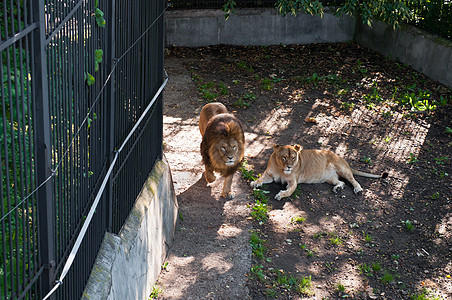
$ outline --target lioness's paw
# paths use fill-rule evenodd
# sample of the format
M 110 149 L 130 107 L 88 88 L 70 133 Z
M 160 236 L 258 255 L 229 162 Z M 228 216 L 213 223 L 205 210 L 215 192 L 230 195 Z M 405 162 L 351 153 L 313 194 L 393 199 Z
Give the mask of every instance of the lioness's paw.
M 345 183 L 341 181 L 338 184 L 333 187 L 333 191 L 334 193 L 338 193 L 340 191 L 338 190 L 343 190 L 345 187 Z
M 343 189 L 339 186 L 334 186 L 332 190 L 334 193 L 338 193 L 339 191 L 339 190 Z
M 280 192 L 277 194 L 276 195 L 274 198 L 279 201 L 280 199 L 281 201 L 282 197 L 281 192 Z
M 263 184 L 258 184 L 260 183 L 256 180 L 257 181 L 252 181 L 250 184 L 251 187 L 253 188 L 257 188 L 261 186 Z
M 359 194 L 362 193 L 363 189 L 360 187 L 358 188 L 354 188 L 354 192 L 355 194 Z
M 233 192 L 229 192 L 227 193 L 222 193 L 222 197 L 226 198 L 227 199 L 232 199 L 236 196 L 235 195 Z

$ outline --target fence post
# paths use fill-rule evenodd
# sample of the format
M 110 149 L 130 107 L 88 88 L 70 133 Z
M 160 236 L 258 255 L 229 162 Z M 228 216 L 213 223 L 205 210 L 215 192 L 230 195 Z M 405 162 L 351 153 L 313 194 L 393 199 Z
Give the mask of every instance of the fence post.
M 38 185 L 45 181 L 52 173 L 51 151 L 52 147 L 50 135 L 51 131 L 49 105 L 49 98 L 47 73 L 46 44 L 44 0 L 33 1 L 33 21 L 38 24 L 38 28 L 33 32 L 33 42 L 32 47 L 34 64 L 32 78 L 32 85 L 34 104 L 34 112 L 33 114 L 35 135 L 35 159 L 36 181 Z M 55 246 L 53 196 L 53 191 L 52 180 L 50 180 L 40 188 L 37 193 L 38 233 L 38 251 L 40 266 L 44 268 L 41 277 L 41 281 L 40 292 L 42 297 L 46 295 L 52 287 L 55 277 Z M 54 299 L 53 295 L 50 299 Z
M 117 125 L 115 126 L 115 83 L 115 71 L 112 71 L 106 92 L 106 98 L 109 103 L 107 110 L 108 114 L 106 122 L 106 126 L 108 130 L 106 138 L 106 146 L 108 158 L 107 166 L 111 164 L 115 154 L 115 129 Z M 115 68 L 115 46 L 116 48 L 115 37 L 116 32 L 115 30 L 116 18 L 115 1 L 111 1 L 107 14 L 108 25 L 106 27 L 108 31 L 107 38 L 106 65 L 107 72 L 109 72 Z M 107 231 L 112 231 L 113 225 L 113 175 L 111 175 L 106 190 L 107 210 L 106 214 L 107 222 Z

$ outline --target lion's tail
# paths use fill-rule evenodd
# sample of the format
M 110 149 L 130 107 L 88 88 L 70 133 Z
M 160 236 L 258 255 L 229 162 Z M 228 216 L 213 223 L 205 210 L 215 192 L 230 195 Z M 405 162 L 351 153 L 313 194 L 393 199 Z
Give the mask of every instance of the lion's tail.
M 352 173 L 355 175 L 357 175 L 370 178 L 379 178 L 383 179 L 388 177 L 388 173 L 387 172 L 383 172 L 383 173 L 379 175 L 373 174 L 368 173 L 352 169 Z

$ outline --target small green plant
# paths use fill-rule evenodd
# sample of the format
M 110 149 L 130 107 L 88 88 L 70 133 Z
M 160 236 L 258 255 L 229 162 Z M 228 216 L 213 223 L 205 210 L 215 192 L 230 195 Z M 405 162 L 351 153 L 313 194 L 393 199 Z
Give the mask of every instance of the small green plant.
M 292 223 L 302 223 L 306 221 L 306 218 L 301 216 L 295 216 L 297 217 L 292 217 L 291 220 Z
M 263 80 L 262 78 L 261 84 L 261 88 L 265 90 L 269 90 L 273 89 L 274 85 L 273 81 L 269 78 L 264 78 Z
M 297 280 L 294 276 L 290 275 L 288 276 L 285 274 L 284 274 L 283 270 L 278 270 L 277 273 L 276 284 L 281 287 L 288 289 L 290 289 L 297 284 Z
M 304 78 L 304 82 L 309 83 L 311 83 L 314 84 L 316 87 L 317 85 L 322 79 L 317 73 L 313 73 L 311 76 L 307 77 Z
M 448 134 L 452 134 L 452 128 L 448 127 L 447 126 L 444 132 L 444 133 Z
M 413 222 L 409 221 L 411 220 L 405 220 L 407 221 L 402 221 L 402 224 L 404 224 L 406 230 L 410 231 L 410 232 L 414 230 L 414 226 Z
M 306 253 L 307 257 L 312 257 L 314 254 L 314 252 L 307 248 L 308 247 L 304 244 L 299 243 L 301 244 L 298 245 L 302 248 L 300 249 L 303 249 L 307 254 Z
M 246 62 L 242 61 L 239 61 L 237 64 L 237 65 L 240 69 L 244 69 L 250 72 L 253 72 L 253 68 L 252 67 L 247 65 Z
M 263 271 L 263 266 L 261 265 L 253 265 L 251 268 L 250 272 L 251 276 L 252 276 L 257 279 L 261 282 L 264 282 L 266 276 L 265 275 Z
M 342 102 L 340 106 L 341 109 L 345 111 L 352 111 L 354 109 L 355 105 L 354 103 L 350 102 Z
M 162 266 L 162 270 L 167 270 L 168 264 L 168 262 L 165 262 Z
M 387 143 L 389 143 L 390 142 L 392 138 L 390 136 L 386 136 L 388 137 L 385 137 L 384 141 Z
M 252 194 L 255 198 L 255 200 L 260 201 L 262 203 L 267 204 L 268 202 L 268 198 L 267 194 L 271 193 L 268 191 L 263 190 L 259 189 L 254 189 Z
M 251 214 L 250 212 L 251 217 L 255 220 L 263 223 L 267 221 L 268 217 L 268 208 L 266 203 L 262 203 L 258 199 L 252 209 Z
M 364 67 L 362 62 L 358 59 L 357 62 L 357 70 L 362 76 L 366 76 L 368 72 L 366 68 Z M 354 69 L 353 72 L 355 73 Z
M 369 277 L 373 276 L 372 270 L 372 266 L 368 265 L 365 263 L 358 266 L 358 267 L 361 273 Z
M 412 153 L 408 154 L 410 155 L 407 160 L 408 165 L 409 164 L 413 164 L 417 162 L 418 160 L 418 158 Z
M 309 277 L 302 277 L 299 281 L 296 286 L 296 291 L 300 294 L 305 295 L 309 295 L 311 294 L 311 290 L 310 289 L 312 285 L 311 278 L 311 276 L 307 276 Z
M 250 237 L 250 243 L 252 250 L 253 255 L 258 259 L 262 259 L 265 257 L 265 253 L 267 250 L 264 244 L 266 241 L 260 238 L 260 236 L 255 232 L 253 232 Z
M 336 92 L 337 97 L 338 96 L 341 96 L 346 95 L 349 91 L 350 90 L 346 88 L 342 88 L 340 89 Z M 350 103 L 352 107 L 353 105 L 354 107 L 354 103 Z
M 431 100 L 431 94 L 427 91 L 423 91 L 419 89 L 418 94 L 417 94 L 409 89 L 408 91 L 404 93 L 395 100 L 404 107 L 409 108 L 414 111 L 430 111 L 435 110 L 437 106 L 436 106 L 435 102 Z
M 272 287 L 268 287 L 266 291 L 266 296 L 270 298 L 276 298 L 278 293 L 277 289 L 276 289 Z
M 257 180 L 257 178 L 254 174 L 254 170 L 252 170 L 250 166 L 248 164 L 246 160 L 245 159 L 242 163 L 242 166 L 239 168 L 242 173 L 242 177 L 248 180 L 249 181 L 253 181 Z
M 436 164 L 440 165 L 444 165 L 448 159 L 448 157 L 446 156 L 442 156 L 438 158 L 434 158 L 434 159 L 436 163 Z
M 222 83 L 221 82 L 218 86 L 219 91 L 221 95 L 228 95 L 229 91 L 228 93 L 228 86 L 226 84 Z
M 345 287 L 342 283 L 338 282 L 340 283 L 337 283 L 336 287 L 336 291 L 340 293 L 344 293 L 345 291 Z
M 160 288 L 156 285 L 154 285 L 151 292 L 149 299 L 157 299 L 159 295 L 163 292 L 163 289 Z
M 377 262 L 373 262 L 372 265 L 372 269 L 374 273 L 377 273 L 381 271 L 382 269 L 381 265 Z
M 343 244 L 342 243 L 342 241 L 340 237 L 336 235 L 332 237 L 330 241 L 332 245 L 336 245 L 335 246 Z
M 447 105 L 450 102 L 452 102 L 452 96 L 446 97 L 445 98 L 442 94 L 440 97 L 440 101 L 436 102 L 439 104 L 437 105 L 443 106 Z
M 381 113 L 383 117 L 388 118 L 390 118 L 394 116 L 394 113 L 392 111 L 388 110 L 389 111 L 384 111 Z
M 325 76 L 324 79 L 325 80 L 330 84 L 338 84 L 344 82 L 341 77 L 340 75 L 333 74 L 329 74 Z
M 435 192 L 431 197 L 431 199 L 438 199 L 440 196 L 439 192 Z
M 410 295 L 410 299 L 413 300 L 440 300 L 441 298 L 437 296 L 432 295 L 431 291 L 428 290 L 424 288 L 423 290 L 413 295 Z
M 202 98 L 208 102 L 210 102 L 214 100 L 218 97 L 218 94 L 214 91 L 215 87 L 215 83 L 213 82 L 209 82 L 207 83 L 198 85 L 198 90 Z M 201 83 L 201 80 L 198 82 Z
M 382 97 L 380 96 L 378 87 L 374 87 L 372 93 L 364 96 L 364 100 L 369 103 L 377 103 L 382 102 L 384 101 Z
M 388 271 L 386 271 L 382 277 L 381 276 L 380 281 L 384 284 L 389 284 L 389 283 L 394 281 L 395 277 L 395 276 Z
M 435 168 L 431 169 L 430 171 L 436 175 L 437 175 L 442 179 L 447 176 L 448 176 L 448 173 L 443 170 L 439 170 Z
M 313 235 L 314 240 L 315 239 L 318 239 L 324 236 L 327 236 L 327 233 L 325 232 L 319 232 Z
M 373 239 L 373 237 L 369 234 L 364 233 L 364 232 L 363 230 L 364 237 L 364 241 L 367 243 L 371 243 Z
M 368 157 L 364 156 L 362 160 L 364 162 L 367 164 L 370 164 L 368 165 L 372 164 L 372 161 L 370 157 Z
M 237 100 L 234 102 L 234 106 L 241 108 L 248 108 L 251 106 L 251 102 L 256 99 L 256 95 L 250 92 L 241 97 Z
M 311 74 L 313 75 L 304 78 L 303 81 L 306 83 L 311 83 L 317 86 L 317 84 L 321 82 L 325 82 L 331 84 L 337 84 L 345 82 L 341 77 L 335 74 L 329 74 L 324 76 L 320 76 L 316 73 Z

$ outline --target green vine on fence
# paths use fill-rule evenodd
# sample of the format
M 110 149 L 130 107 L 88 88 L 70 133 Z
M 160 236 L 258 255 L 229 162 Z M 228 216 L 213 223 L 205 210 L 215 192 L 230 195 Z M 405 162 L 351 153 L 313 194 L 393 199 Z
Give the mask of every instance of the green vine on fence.
M 98 0 L 95 0 L 95 4 L 94 15 L 96 23 L 99 27 L 104 28 L 106 25 L 106 20 L 105 20 L 103 11 L 99 9 L 98 4 Z M 94 71 L 98 73 L 99 67 L 99 65 L 102 61 L 103 54 L 103 50 L 101 49 L 96 49 L 94 55 L 94 59 L 95 67 Z M 95 77 L 91 74 L 87 72 L 85 74 L 85 80 L 88 86 L 94 85 L 95 81 Z

